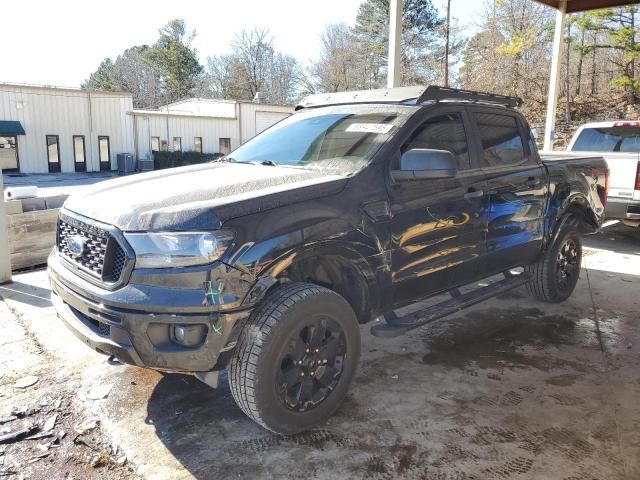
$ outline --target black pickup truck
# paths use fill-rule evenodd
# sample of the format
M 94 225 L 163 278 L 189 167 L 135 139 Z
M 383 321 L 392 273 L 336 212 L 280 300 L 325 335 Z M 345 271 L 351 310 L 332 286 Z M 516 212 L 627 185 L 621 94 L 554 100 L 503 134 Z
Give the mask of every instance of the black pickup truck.
M 227 367 L 231 391 L 242 411 L 269 430 L 287 434 L 308 429 L 329 417 L 344 399 L 358 365 L 361 325 L 383 316 L 371 329 L 373 336 L 392 337 L 524 284 L 532 295 L 545 302 L 563 302 L 575 288 L 581 265 L 581 235 L 599 229 L 606 204 L 608 169 L 602 157 L 541 160 L 526 121 L 515 109 L 518 99 L 435 87 L 406 87 L 395 89 L 308 96 L 295 113 L 243 145 L 222 161 L 131 176 L 104 182 L 68 199 L 60 213 L 56 245 L 48 261 L 52 297 L 60 317 L 89 346 L 124 363 L 161 370 L 192 373 L 210 385 L 217 386 L 219 372 Z M 450 298 L 403 318 L 394 313 L 399 307 L 446 292 Z M 499 275 L 498 279 L 478 288 L 478 280 Z

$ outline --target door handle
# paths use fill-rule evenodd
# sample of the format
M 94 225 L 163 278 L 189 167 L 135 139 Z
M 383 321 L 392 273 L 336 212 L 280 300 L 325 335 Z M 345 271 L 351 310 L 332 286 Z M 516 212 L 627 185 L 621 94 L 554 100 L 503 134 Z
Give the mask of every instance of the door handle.
M 472 199 L 479 198 L 483 196 L 484 194 L 483 190 L 471 190 L 469 191 L 463 195 L 463 198 L 467 200 Z

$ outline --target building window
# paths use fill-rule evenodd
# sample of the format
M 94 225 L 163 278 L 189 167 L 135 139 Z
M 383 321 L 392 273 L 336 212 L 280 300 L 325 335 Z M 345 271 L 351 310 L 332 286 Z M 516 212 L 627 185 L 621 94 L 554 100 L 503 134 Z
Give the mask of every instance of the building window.
M 151 153 L 160 151 L 160 138 L 158 137 L 151 137 L 151 151 L 153 152 Z
M 0 135 L 0 169 L 5 171 L 18 169 L 17 136 L 4 136 Z
M 194 137 L 194 151 L 200 153 L 202 153 L 202 137 Z
M 181 137 L 174 137 L 173 140 L 173 151 L 177 152 L 181 152 L 182 150 Z
M 75 171 L 78 172 L 86 172 L 86 165 L 85 142 L 85 137 L 81 135 L 73 135 L 73 142 L 74 153 Z
M 61 172 L 60 164 L 59 135 L 46 135 L 47 152 L 48 164 L 48 169 L 50 173 Z
M 220 138 L 219 141 L 219 152 L 225 155 L 229 154 L 231 151 L 231 147 L 230 138 Z
M 110 142 L 108 136 L 98 136 L 99 149 L 99 153 L 100 171 L 111 171 L 110 148 Z

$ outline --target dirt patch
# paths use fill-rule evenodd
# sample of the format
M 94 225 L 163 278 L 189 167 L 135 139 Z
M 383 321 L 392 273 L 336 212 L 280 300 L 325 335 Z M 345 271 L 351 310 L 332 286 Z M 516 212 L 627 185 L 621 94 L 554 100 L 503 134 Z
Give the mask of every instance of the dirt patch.
M 446 323 L 434 330 L 423 339 L 429 352 L 421 359 L 429 365 L 444 365 L 465 370 L 471 364 L 480 369 L 484 369 L 500 367 L 523 368 L 532 366 L 541 370 L 549 370 L 563 365 L 564 361 L 550 356 L 525 353 L 523 347 L 532 347 L 533 351 L 546 349 L 550 346 L 570 345 L 584 342 L 583 332 L 576 328 L 579 318 L 575 313 L 562 315 L 546 314 L 538 308 L 511 308 L 507 310 L 493 308 L 467 314 L 463 317 Z

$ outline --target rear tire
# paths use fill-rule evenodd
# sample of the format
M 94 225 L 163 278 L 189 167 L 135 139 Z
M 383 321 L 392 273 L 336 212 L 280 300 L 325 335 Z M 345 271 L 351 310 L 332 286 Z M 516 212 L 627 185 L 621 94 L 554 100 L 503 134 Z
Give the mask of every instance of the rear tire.
M 229 367 L 229 380 L 233 397 L 245 414 L 265 428 L 280 434 L 292 434 L 307 430 L 323 422 L 332 415 L 344 399 L 356 370 L 360 349 L 359 325 L 352 308 L 344 298 L 329 289 L 306 283 L 290 283 L 275 288 L 254 311 L 243 329 Z
M 529 294 L 543 301 L 551 303 L 559 303 L 567 299 L 575 289 L 581 268 L 582 252 L 581 236 L 575 222 L 570 218 L 562 228 L 555 241 L 544 253 L 537 263 L 528 266 L 524 269 L 530 276 L 527 288 Z

